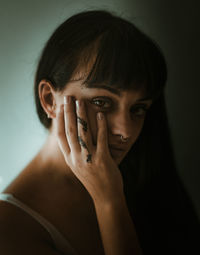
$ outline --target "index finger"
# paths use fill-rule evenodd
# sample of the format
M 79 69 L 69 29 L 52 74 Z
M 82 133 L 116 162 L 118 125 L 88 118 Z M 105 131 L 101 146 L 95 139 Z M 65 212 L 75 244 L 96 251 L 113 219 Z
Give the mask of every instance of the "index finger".
M 70 149 L 68 144 L 65 132 L 64 114 L 64 107 L 63 103 L 60 107 L 58 114 L 56 114 L 56 128 L 57 140 L 59 144 L 61 150 L 64 155 L 68 154 L 70 153 Z

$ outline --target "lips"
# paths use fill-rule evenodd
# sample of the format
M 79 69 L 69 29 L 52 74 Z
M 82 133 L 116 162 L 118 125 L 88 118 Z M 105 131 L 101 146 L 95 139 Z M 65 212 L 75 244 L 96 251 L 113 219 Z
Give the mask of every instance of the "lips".
M 109 149 L 121 152 L 125 150 L 118 147 L 109 146 Z
M 119 146 L 114 145 L 116 146 L 113 145 L 109 145 L 109 148 L 112 149 L 122 151 L 126 151 L 124 150 L 126 149 Z
M 122 157 L 123 154 L 124 156 L 124 150 L 118 149 L 120 148 L 115 148 L 109 147 L 109 149 L 110 153 L 113 158 L 118 159 Z
M 121 146 L 117 146 L 115 145 L 116 146 L 110 145 L 108 145 L 109 149 L 111 149 L 117 151 L 122 151 L 120 152 L 127 150 L 124 148 L 119 147 Z M 96 143 L 93 144 L 96 146 Z

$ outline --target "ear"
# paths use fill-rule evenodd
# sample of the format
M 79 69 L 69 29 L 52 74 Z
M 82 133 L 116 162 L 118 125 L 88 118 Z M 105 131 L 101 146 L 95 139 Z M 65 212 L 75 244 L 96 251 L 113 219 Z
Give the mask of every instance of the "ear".
M 55 92 L 51 83 L 47 80 L 43 80 L 45 79 L 41 80 L 38 86 L 38 91 L 41 105 L 46 113 L 49 119 L 50 118 L 55 118 L 56 116 L 55 109 L 56 107 Z

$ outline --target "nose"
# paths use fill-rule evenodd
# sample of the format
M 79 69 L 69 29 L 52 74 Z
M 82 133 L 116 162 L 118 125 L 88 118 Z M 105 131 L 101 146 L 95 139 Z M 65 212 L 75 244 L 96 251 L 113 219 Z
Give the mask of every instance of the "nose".
M 125 138 L 131 137 L 132 136 L 133 128 L 133 124 L 132 120 L 130 116 L 131 115 L 126 112 L 126 114 L 123 110 L 123 112 L 119 112 L 114 114 L 109 115 L 109 116 L 107 115 L 108 128 L 112 135 L 121 135 Z

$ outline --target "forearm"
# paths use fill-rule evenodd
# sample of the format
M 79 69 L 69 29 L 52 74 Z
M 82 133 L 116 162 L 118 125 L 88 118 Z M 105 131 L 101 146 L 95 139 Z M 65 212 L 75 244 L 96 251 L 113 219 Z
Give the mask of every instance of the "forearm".
M 105 253 L 105 255 L 142 255 L 142 251 L 140 247 L 134 225 L 129 213 L 124 196 L 121 196 L 117 201 L 113 202 L 105 203 L 101 203 L 95 202 L 95 207 L 98 221 L 102 239 Z

